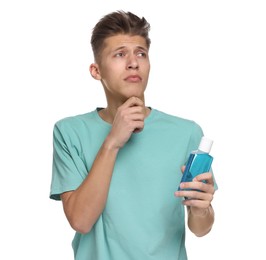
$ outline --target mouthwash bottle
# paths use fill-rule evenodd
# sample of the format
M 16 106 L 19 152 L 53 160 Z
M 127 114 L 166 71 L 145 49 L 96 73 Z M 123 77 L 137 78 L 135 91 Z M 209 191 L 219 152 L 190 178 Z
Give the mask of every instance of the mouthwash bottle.
M 190 182 L 194 179 L 193 178 L 202 173 L 209 172 L 210 170 L 213 159 L 213 157 L 209 154 L 213 143 L 213 141 L 203 136 L 200 142 L 198 149 L 194 151 L 192 151 L 189 157 L 182 177 L 181 182 Z M 180 185 L 178 189 L 179 190 L 181 190 Z

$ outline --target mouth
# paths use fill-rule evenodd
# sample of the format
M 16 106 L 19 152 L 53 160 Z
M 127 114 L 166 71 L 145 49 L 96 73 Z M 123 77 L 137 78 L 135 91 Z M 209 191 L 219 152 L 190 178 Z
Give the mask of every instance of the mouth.
M 140 76 L 136 75 L 131 75 L 127 77 L 126 76 L 125 81 L 129 82 L 134 83 L 140 82 L 142 79 Z

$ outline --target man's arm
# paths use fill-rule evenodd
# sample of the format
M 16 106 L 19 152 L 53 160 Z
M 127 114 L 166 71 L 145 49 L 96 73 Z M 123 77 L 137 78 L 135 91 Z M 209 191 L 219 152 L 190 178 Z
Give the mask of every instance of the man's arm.
M 188 226 L 191 231 L 197 236 L 200 237 L 206 235 L 211 229 L 214 222 L 214 211 L 211 205 L 208 208 L 204 209 L 200 209 L 192 207 L 187 207 L 188 213 Z
M 76 190 L 63 193 L 61 197 L 63 204 L 65 214 L 72 228 L 81 233 L 85 233 L 89 232 L 101 214 L 105 207 L 116 158 L 119 151 L 129 139 L 135 129 L 142 129 L 144 125 L 144 116 L 143 103 L 140 99 L 130 98 L 121 106 L 118 109 L 113 122 L 111 130 L 101 147 L 92 166 L 88 175 L 80 186 Z
M 199 175 L 194 178 L 192 182 L 185 182 L 180 184 L 182 189 L 190 189 L 188 190 L 184 190 L 175 192 L 176 197 L 185 197 L 190 199 L 183 200 L 183 204 L 187 206 L 188 216 L 188 226 L 191 231 L 197 236 L 203 236 L 207 234 L 211 229 L 214 222 L 214 212 L 213 208 L 211 204 L 215 190 L 214 189 L 214 183 L 212 173 L 208 172 L 209 173 L 204 173 Z M 204 179 L 206 183 L 202 182 Z
M 94 162 L 89 174 L 80 186 L 75 191 L 71 191 L 61 194 L 61 201 L 62 199 L 65 214 L 72 228 L 77 231 L 81 233 L 85 233 L 89 232 L 93 225 L 96 221 L 103 210 L 105 206 L 113 171 L 118 149 L 115 149 L 108 145 L 108 142 L 105 142 L 100 149 Z

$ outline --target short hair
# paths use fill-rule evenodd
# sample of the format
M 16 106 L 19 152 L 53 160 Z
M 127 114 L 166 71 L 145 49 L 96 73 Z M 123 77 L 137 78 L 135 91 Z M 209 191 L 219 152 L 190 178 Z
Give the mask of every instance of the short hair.
M 101 57 L 101 53 L 104 47 L 104 41 L 106 38 L 120 34 L 127 34 L 133 36 L 141 36 L 145 39 L 148 49 L 149 49 L 151 41 L 149 37 L 150 25 L 144 17 L 141 18 L 131 12 L 117 11 L 108 14 L 102 17 L 93 29 L 91 39 L 91 45 L 95 61 L 99 62 Z

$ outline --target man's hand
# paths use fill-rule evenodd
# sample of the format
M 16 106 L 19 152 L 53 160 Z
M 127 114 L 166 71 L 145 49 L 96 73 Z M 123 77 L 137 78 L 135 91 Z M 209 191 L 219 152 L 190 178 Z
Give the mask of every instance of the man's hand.
M 211 204 L 215 190 L 214 187 L 214 183 L 213 176 L 211 172 L 208 172 L 197 175 L 191 182 L 184 182 L 180 184 L 182 189 L 190 189 L 188 190 L 175 191 L 175 196 L 180 197 L 185 197 L 190 198 L 183 200 L 183 204 L 187 206 L 188 214 L 188 226 L 191 231 L 197 236 L 203 236 L 207 234 L 211 229 L 214 222 L 214 211 Z M 184 172 L 185 167 L 182 167 L 182 172 Z
M 144 128 L 145 110 L 144 102 L 140 99 L 136 97 L 131 97 L 122 105 L 118 108 L 112 126 L 112 128 L 108 136 L 109 141 L 111 140 L 114 148 L 119 148 L 123 147 L 126 142 L 128 141 L 132 134 L 132 133 L 136 133 L 140 132 Z
M 214 191 L 215 193 L 214 187 L 214 183 L 213 176 L 211 172 L 207 172 L 198 175 L 194 178 L 192 182 L 184 182 L 179 185 L 183 189 L 190 189 L 188 190 L 183 190 L 175 192 L 175 196 L 180 197 L 185 197 L 190 198 L 183 201 L 183 204 L 187 206 L 196 207 L 192 209 L 196 214 L 196 210 L 198 213 L 202 212 L 210 206 L 213 199 Z M 182 167 L 182 172 L 184 172 L 185 167 Z

